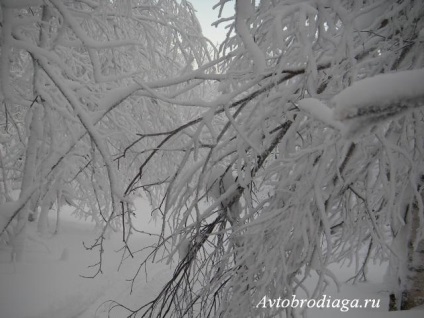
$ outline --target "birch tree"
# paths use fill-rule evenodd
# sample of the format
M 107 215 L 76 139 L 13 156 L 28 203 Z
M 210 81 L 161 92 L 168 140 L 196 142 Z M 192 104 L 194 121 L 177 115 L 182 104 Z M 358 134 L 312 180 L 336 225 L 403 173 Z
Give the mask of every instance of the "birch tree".
M 399 308 L 407 309 L 422 303 L 422 283 L 423 201 L 422 197 L 423 113 L 423 22 L 424 7 L 422 1 L 336 1 L 236 0 L 234 17 L 219 17 L 217 23 L 228 23 L 228 35 L 219 52 L 226 58 L 221 63 L 217 98 L 198 104 L 207 106 L 202 115 L 175 129 L 161 132 L 163 138 L 140 167 L 140 171 L 126 189 L 126 195 L 141 182 L 142 172 L 154 165 L 154 160 L 182 136 L 188 139 L 178 151 L 185 152 L 169 176 L 164 192 L 153 207 L 162 213 L 163 224 L 171 227 L 171 235 L 163 234 L 150 258 L 154 260 L 165 252 L 170 263 L 180 255 L 173 276 L 154 300 L 129 313 L 135 317 L 293 317 L 303 312 L 293 308 L 263 308 L 256 306 L 264 296 L 285 299 L 299 292 L 309 298 L 319 297 L 333 280 L 338 285 L 338 280 L 328 268 L 328 264 L 354 258 L 359 266 L 353 280 L 367 279 L 366 267 L 370 259 L 390 260 L 393 294 Z M 312 289 L 306 287 L 305 282 L 311 274 L 318 278 Z M 216 4 L 217 11 L 233 2 L 222 0 Z
M 418 305 L 421 298 L 423 222 L 422 177 L 422 149 L 423 1 L 352 1 L 236 0 L 234 17 L 220 17 L 216 22 L 228 24 L 228 35 L 216 58 L 211 57 L 205 39 L 201 37 L 190 4 L 185 1 L 53 1 L 48 2 L 2 1 L 1 70 L 4 126 L 8 128 L 1 136 L 2 188 L 8 189 L 2 197 L 0 228 L 18 242 L 13 252 L 18 257 L 28 209 L 37 207 L 56 181 L 70 185 L 81 213 L 97 219 L 101 228 L 99 238 L 90 248 L 98 248 L 100 258 L 95 275 L 101 272 L 103 243 L 106 229 L 122 227 L 124 258 L 132 252 L 127 240 L 131 230 L 131 196 L 143 189 L 150 197 L 154 212 L 162 217 L 163 229 L 156 246 L 139 270 L 150 261 L 164 258 L 171 263 L 178 258 L 173 276 L 154 300 L 130 311 L 129 315 L 143 317 L 295 317 L 299 309 L 285 308 L 264 309 L 256 306 L 264 296 L 287 298 L 299 292 L 310 298 L 320 296 L 331 281 L 338 282 L 327 265 L 349 258 L 360 260 L 354 280 L 366 278 L 366 263 L 372 258 L 391 259 L 394 295 L 402 309 Z M 208 82 L 218 90 L 212 99 L 202 98 L 196 88 Z M 12 185 L 17 183 L 21 190 L 19 200 L 10 199 Z M 304 284 L 310 274 L 318 277 L 312 290 Z M 220 0 L 216 5 L 217 11 L 235 2 Z
M 193 106 L 186 98 L 199 95 L 201 80 L 205 75 L 202 69 L 192 70 L 212 59 L 207 42 L 202 36 L 192 6 L 184 1 L 1 1 L 1 57 L 0 62 L 1 84 L 1 159 L 0 228 L 2 240 L 13 246 L 12 259 L 22 260 L 28 217 L 39 212 L 39 230 L 46 233 L 46 216 L 53 203 L 59 209 L 63 203 L 75 205 L 75 213 L 83 218 L 94 220 L 98 225 L 100 238 L 89 248 L 97 248 L 101 252 L 106 231 L 131 225 L 130 214 L 119 214 L 122 204 L 131 204 L 131 200 L 123 195 L 124 184 L 138 168 L 137 164 L 144 156 L 143 151 L 152 141 L 144 142 L 139 134 L 150 133 L 154 127 L 162 126 L 171 128 L 183 119 L 192 116 Z M 171 163 L 165 158 L 157 161 L 159 167 Z M 13 190 L 20 190 L 19 198 L 14 201 Z M 175 104 L 183 104 L 185 109 L 176 111 Z M 131 149 L 125 150 L 132 143 Z

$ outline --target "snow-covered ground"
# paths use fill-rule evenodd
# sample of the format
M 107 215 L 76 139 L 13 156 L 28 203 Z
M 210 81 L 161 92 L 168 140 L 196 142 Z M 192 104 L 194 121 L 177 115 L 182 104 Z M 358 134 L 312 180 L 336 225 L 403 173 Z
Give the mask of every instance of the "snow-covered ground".
M 106 306 L 101 306 L 106 300 L 119 300 L 135 308 L 153 297 L 170 272 L 169 266 L 158 264 L 150 267 L 148 278 L 142 270 L 143 277 L 138 278 L 135 285 L 133 294 L 128 296 L 130 284 L 127 280 L 132 278 L 137 269 L 141 259 L 147 255 L 148 250 L 136 253 L 134 259 L 126 259 L 120 267 L 122 252 L 117 252 L 122 246 L 122 236 L 114 232 L 109 239 L 104 242 L 105 249 L 102 268 L 103 274 L 99 274 L 94 278 L 85 278 L 81 276 L 92 276 L 98 268 L 89 266 L 98 262 L 99 258 L 98 249 L 89 252 L 84 248 L 83 243 L 87 246 L 91 245 L 98 234 L 93 224 L 77 220 L 70 214 L 70 210 L 64 209 L 62 216 L 62 223 L 61 232 L 57 235 L 41 239 L 36 232 L 36 224 L 30 223 L 29 231 L 30 235 L 26 248 L 23 262 L 14 264 L 10 263 L 10 250 L 0 248 L 0 318 L 34 318 L 107 317 Z M 152 236 L 136 234 L 130 244 L 134 252 L 152 244 L 155 240 Z M 157 231 L 157 227 L 152 223 L 148 223 L 148 217 L 142 217 L 147 210 L 139 209 L 138 228 L 147 231 Z M 126 317 L 129 313 L 119 315 L 119 310 L 115 310 L 113 317 Z M 143 207 L 144 202 L 139 201 L 139 207 Z M 52 228 L 55 220 L 51 219 Z
M 129 294 L 130 282 L 127 280 L 132 278 L 137 269 L 141 259 L 147 254 L 147 250 L 135 254 L 135 259 L 127 259 L 119 268 L 122 253 L 116 252 L 121 246 L 121 236 L 115 233 L 106 241 L 103 263 L 103 273 L 93 278 L 84 278 L 80 276 L 91 276 L 96 270 L 88 267 L 98 261 L 98 252 L 85 250 L 83 243 L 90 244 L 96 236 L 95 225 L 76 220 L 69 212 L 63 211 L 62 233 L 46 238 L 40 238 L 36 233 L 35 224 L 30 224 L 30 238 L 27 245 L 24 262 L 13 264 L 9 262 L 9 250 L 0 249 L 0 318 L 79 318 L 108 317 L 111 300 L 118 301 L 130 308 L 137 308 L 154 297 L 172 273 L 170 265 L 158 264 L 150 266 L 147 277 L 143 270 L 141 276 L 136 281 L 132 295 Z M 328 317 L 413 318 L 424 317 L 424 310 L 404 312 L 387 312 L 388 292 L 384 284 L 384 276 L 386 265 L 372 264 L 369 269 L 369 282 L 354 285 L 342 284 L 339 294 L 334 286 L 330 287 L 326 295 L 334 299 L 381 299 L 380 308 L 368 309 L 351 309 L 345 313 L 337 309 L 313 309 L 308 312 L 308 316 L 314 318 Z M 139 200 L 137 215 L 139 215 L 137 225 L 144 230 L 157 232 L 157 227 L 152 223 L 148 223 L 146 203 Z M 139 234 L 135 234 L 130 245 L 134 251 L 150 245 L 155 241 L 154 237 Z M 352 276 L 352 270 L 347 266 L 333 266 L 334 271 L 342 282 Z M 127 317 L 129 312 L 116 307 L 109 315 L 113 318 Z

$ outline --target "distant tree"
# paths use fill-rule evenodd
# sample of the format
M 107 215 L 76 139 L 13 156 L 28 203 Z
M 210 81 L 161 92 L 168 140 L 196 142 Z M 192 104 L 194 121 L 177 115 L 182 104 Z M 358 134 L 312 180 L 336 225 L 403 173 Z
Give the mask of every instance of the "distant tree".
M 321 295 L 329 283 L 337 280 L 328 268 L 329 263 L 355 258 L 361 263 L 353 280 L 366 279 L 366 267 L 370 259 L 391 259 L 394 298 L 398 299 L 400 308 L 409 308 L 422 303 L 423 283 L 423 145 L 424 65 L 424 5 L 422 1 L 343 0 L 338 1 L 236 0 L 236 15 L 231 18 L 223 17 L 217 22 L 228 23 L 228 35 L 220 50 L 223 60 L 216 78 L 219 83 L 219 94 L 211 101 L 198 103 L 207 106 L 202 115 L 174 129 L 161 131 L 163 137 L 140 167 L 140 171 L 126 189 L 126 195 L 142 183 L 143 172 L 155 165 L 156 158 L 173 147 L 175 153 L 183 153 L 173 170 L 169 170 L 164 194 L 160 192 L 154 208 L 162 213 L 164 226 L 171 226 L 171 235 L 161 237 L 151 259 L 164 251 L 170 260 L 178 253 L 180 258 L 171 279 L 155 299 L 131 313 L 138 317 L 294 317 L 296 309 L 286 308 L 263 309 L 255 307 L 265 295 L 271 298 L 287 297 L 300 292 L 311 298 Z M 318 276 L 312 291 L 303 284 L 311 273 Z M 216 8 L 231 4 L 230 0 L 220 0 Z M 175 141 L 183 137 L 185 143 L 175 148 Z
M 63 203 L 75 205 L 77 216 L 94 220 L 100 229 L 99 239 L 93 246 L 102 251 L 101 245 L 106 230 L 130 224 L 129 215 L 120 214 L 121 205 L 130 201 L 123 197 L 123 186 L 139 167 L 139 163 L 146 156 L 145 151 L 155 139 L 146 142 L 140 134 L 154 132 L 157 126 L 171 128 L 193 116 L 194 105 L 184 101 L 190 96 L 196 96 L 201 92 L 202 72 L 191 69 L 212 59 L 207 42 L 202 36 L 192 6 L 184 1 L 100 1 L 95 0 L 55 1 L 35 1 L 1 1 L 0 118 L 0 236 L 4 236 L 13 247 L 12 255 L 19 261 L 22 257 L 28 219 L 34 219 L 40 210 L 38 229 L 42 232 L 47 232 L 47 213 L 54 203 L 58 210 Z M 162 157 L 152 175 L 161 177 L 171 160 Z M 187 107 L 183 110 L 177 109 L 172 101 L 179 101 Z M 14 190 L 20 190 L 17 201 Z M 150 173 L 145 173 L 144 178 L 148 181 Z M 124 150 L 130 143 L 131 149 Z

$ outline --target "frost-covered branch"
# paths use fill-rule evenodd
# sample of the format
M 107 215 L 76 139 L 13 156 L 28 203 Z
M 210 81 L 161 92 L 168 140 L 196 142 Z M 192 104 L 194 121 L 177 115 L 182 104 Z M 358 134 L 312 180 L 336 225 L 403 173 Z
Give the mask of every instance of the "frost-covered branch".
M 51 183 L 62 189 L 62 183 L 67 183 L 69 197 L 77 201 L 77 214 L 89 214 L 101 229 L 102 236 L 108 227 L 117 228 L 120 222 L 131 222 L 129 214 L 115 214 L 119 201 L 129 201 L 122 196 L 120 182 L 132 173 L 131 166 L 132 158 L 123 164 L 124 168 L 119 173 L 111 158 L 112 151 L 126 147 L 129 139 L 137 133 L 134 129 L 140 125 L 139 119 L 149 109 L 165 111 L 165 105 L 158 105 L 151 97 L 164 97 L 168 103 L 173 103 L 177 96 L 189 101 L 185 95 L 197 98 L 201 82 L 189 83 L 198 77 L 218 79 L 209 71 L 219 60 L 213 62 L 197 26 L 187 23 L 187 18 L 195 20 L 192 8 L 184 3 L 169 1 L 152 5 L 148 11 L 135 7 L 134 16 L 122 14 L 119 3 L 102 4 L 95 0 L 86 2 L 50 2 L 39 6 L 39 2 L 2 3 L 2 34 L 0 70 L 2 79 L 1 100 L 7 103 L 7 143 L 1 143 L 5 154 L 2 158 L 2 174 L 19 183 L 23 176 L 32 180 L 39 188 L 35 193 L 27 213 L 19 213 L 22 227 L 26 224 L 28 212 L 32 216 L 41 204 L 42 216 L 49 211 Z M 37 164 L 33 170 L 11 165 L 21 155 L 28 164 L 33 162 L 33 153 L 37 154 Z M 162 123 L 171 127 L 182 114 L 172 110 L 166 115 L 161 117 Z M 193 55 L 199 66 L 197 70 L 180 77 L 181 71 L 193 62 Z M 148 41 L 151 49 L 135 50 L 134 45 L 139 45 Z M 37 133 L 31 133 L 31 119 L 36 119 Z M 138 85 L 136 77 L 142 74 L 145 85 Z M 2 178 L 6 190 L 11 188 L 8 179 Z M 176 29 L 184 39 L 174 39 Z M 100 19 L 106 11 L 108 20 Z M 172 23 L 164 19 L 173 15 Z M 34 94 L 40 97 L 32 104 Z M 186 16 L 173 16 L 177 11 Z M 20 141 L 24 149 L 17 151 Z M 9 122 L 14 123 L 15 127 L 10 128 Z M 131 112 L 125 111 L 128 107 L 132 108 Z M 21 137 L 21 129 L 26 134 Z M 170 51 L 164 50 L 165 44 Z M 204 66 L 206 59 L 210 63 Z M 11 197 L 9 192 L 4 197 Z
M 318 1 L 295 4 L 288 0 L 261 2 L 237 1 L 236 17 L 222 18 L 219 23 L 231 22 L 229 35 L 221 47 L 222 52 L 240 51 L 221 64 L 228 77 L 221 79 L 218 98 L 209 105 L 213 108 L 176 132 L 162 135 L 141 167 L 145 173 L 161 149 L 170 149 L 167 143 L 181 141 L 180 147 L 171 147 L 181 153 L 176 165 L 171 168 L 169 184 L 164 185 L 155 207 L 162 211 L 163 223 L 173 228 L 171 258 L 179 252 L 183 255 L 196 253 L 196 262 L 186 274 L 192 279 L 181 284 L 169 295 L 169 285 L 165 289 L 169 302 L 160 295 L 153 306 L 143 307 L 140 314 L 163 315 L 161 308 L 174 308 L 171 317 L 181 317 L 181 313 L 191 313 L 199 318 L 220 315 L 228 317 L 270 317 L 282 314 L 281 310 L 257 310 L 250 305 L 265 295 L 280 297 L 283 289 L 288 297 L 301 289 L 313 297 L 323 293 L 330 279 L 338 281 L 327 267 L 331 262 L 358 256 L 361 249 L 372 240 L 373 244 L 367 246 L 369 255 L 377 252 L 383 260 L 391 251 L 386 242 L 391 239 L 386 224 L 399 223 L 404 212 L 404 204 L 412 199 L 401 189 L 417 188 L 417 181 L 411 181 L 416 170 L 422 163 L 421 108 L 414 108 L 414 112 L 394 113 L 385 99 L 398 105 L 400 97 L 417 106 L 422 97 L 421 80 L 410 85 L 411 90 L 397 93 L 390 90 L 389 77 L 401 77 L 422 67 L 422 54 L 416 23 L 422 20 L 423 5 L 410 0 L 402 3 L 366 1 L 358 5 L 352 1 L 323 4 Z M 370 118 L 368 100 L 386 109 L 371 121 L 373 130 L 359 131 L 362 137 L 351 140 L 345 130 L 354 120 L 365 121 Z M 201 228 L 220 215 L 227 220 L 225 227 L 215 229 L 204 243 L 204 254 L 193 248 Z M 355 117 L 338 117 L 339 111 L 349 113 L 350 106 L 343 107 L 341 101 L 351 103 L 359 102 L 354 108 Z M 305 282 L 311 272 L 316 272 L 318 279 L 313 289 L 307 288 Z M 260 76 L 251 72 L 253 66 L 266 65 Z M 183 296 L 185 290 L 191 290 L 200 297 Z M 131 188 L 143 179 L 142 172 L 133 181 Z M 241 94 L 239 88 L 249 83 L 255 83 Z M 220 1 L 216 6 L 222 8 L 227 1 Z M 198 145 L 209 143 L 211 148 L 203 148 Z M 298 314 L 287 310 L 286 316 Z M 380 89 L 371 88 L 377 81 Z M 354 96 L 345 98 L 350 90 Z
M 353 137 L 373 127 L 382 122 L 386 122 L 402 115 L 407 111 L 411 111 L 418 107 L 424 106 L 424 91 L 422 83 L 424 82 L 424 69 L 419 69 L 383 74 L 357 81 L 333 97 L 329 102 L 329 106 L 318 100 L 313 98 L 309 98 L 301 100 L 298 105 L 300 109 L 327 125 L 337 129 L 347 138 Z

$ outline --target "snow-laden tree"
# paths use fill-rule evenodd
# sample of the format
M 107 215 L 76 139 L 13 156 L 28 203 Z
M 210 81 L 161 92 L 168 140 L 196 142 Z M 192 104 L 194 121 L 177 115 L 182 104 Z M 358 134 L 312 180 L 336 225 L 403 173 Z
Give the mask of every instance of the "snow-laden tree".
M 224 58 L 217 76 L 219 94 L 211 101 L 197 101 L 205 109 L 201 115 L 176 129 L 162 131 L 162 139 L 142 164 L 136 177 L 129 185 L 126 194 L 143 182 L 143 171 L 155 165 L 156 158 L 174 148 L 174 154 L 183 153 L 173 171 L 169 169 L 164 195 L 157 197 L 155 208 L 162 212 L 164 226 L 171 227 L 171 234 L 160 239 L 150 259 L 157 259 L 164 252 L 170 262 L 178 253 L 179 257 L 174 274 L 156 298 L 133 312 L 136 317 L 295 317 L 299 309 L 281 308 L 264 309 L 257 305 L 264 296 L 276 299 L 299 293 L 311 298 L 320 296 L 331 281 L 338 281 L 327 267 L 332 261 L 353 260 L 358 264 L 354 280 L 366 279 L 367 263 L 370 259 L 390 260 L 393 293 L 401 308 L 406 309 L 421 304 L 423 297 L 423 189 L 424 83 L 424 5 L 422 1 L 350 0 L 326 1 L 260 0 L 235 0 L 235 17 L 220 17 L 218 23 L 228 23 L 228 37 L 219 49 Z M 307 289 L 304 283 L 311 275 L 316 278 L 314 289 Z M 219 9 L 234 2 L 222 0 L 215 6 Z M 176 147 L 174 142 L 182 138 L 184 143 Z
M 0 117 L 0 234 L 2 241 L 12 245 L 12 257 L 20 261 L 25 241 L 27 221 L 38 217 L 38 229 L 44 234 L 47 230 L 47 215 L 50 208 L 56 205 L 59 216 L 60 205 L 71 204 L 80 217 L 93 219 L 99 225 L 99 239 L 93 246 L 103 251 L 101 244 L 108 229 L 124 228 L 124 235 L 128 235 L 131 224 L 131 214 L 121 214 L 121 206 L 130 205 L 130 198 L 124 196 L 124 186 L 139 168 L 139 163 L 145 158 L 155 139 L 145 141 L 141 134 L 155 133 L 158 126 L 172 129 L 192 117 L 195 109 L 188 99 L 201 93 L 199 86 L 206 74 L 199 66 L 212 59 L 206 39 L 202 37 L 199 25 L 191 5 L 185 1 L 164 0 L 126 1 L 77 0 L 72 1 L 1 1 Z M 173 155 L 156 159 L 157 166 L 153 173 L 155 177 L 163 177 L 167 166 L 172 164 Z M 143 181 L 149 182 L 151 173 L 143 173 Z M 175 104 L 184 105 L 183 109 L 176 109 Z
M 154 300 L 133 312 L 134 316 L 155 317 L 250 317 L 295 316 L 294 310 L 281 308 L 265 309 L 256 306 L 264 296 L 285 298 L 299 292 L 309 297 L 319 296 L 334 277 L 327 267 L 332 262 L 350 259 L 358 261 L 357 279 L 366 278 L 366 263 L 372 258 L 391 259 L 393 290 L 402 308 L 413 307 L 422 298 L 423 234 L 422 163 L 423 147 L 422 88 L 424 8 L 422 1 L 235 0 L 236 16 L 221 18 L 218 23 L 228 23 L 228 36 L 215 60 L 210 58 L 206 40 L 202 38 L 191 5 L 185 1 L 160 0 L 118 1 L 2 0 L 1 5 L 1 55 L 0 216 L 1 242 L 10 241 L 17 259 L 21 258 L 28 215 L 40 208 L 40 230 L 45 229 L 45 214 L 53 201 L 75 205 L 80 215 L 94 218 L 102 229 L 99 238 L 91 248 L 100 247 L 99 273 L 106 229 L 122 226 L 124 253 L 132 253 L 127 243 L 131 228 L 131 196 L 142 188 L 150 195 L 155 213 L 163 217 L 163 234 L 147 261 L 167 257 L 169 262 L 179 257 L 173 277 Z M 199 86 L 208 81 L 217 83 L 217 94 L 213 99 L 199 98 Z M 316 279 L 315 289 L 307 289 L 303 283 L 312 274 Z M 234 2 L 219 0 L 217 10 Z M 20 189 L 19 199 L 13 200 L 13 188 Z

